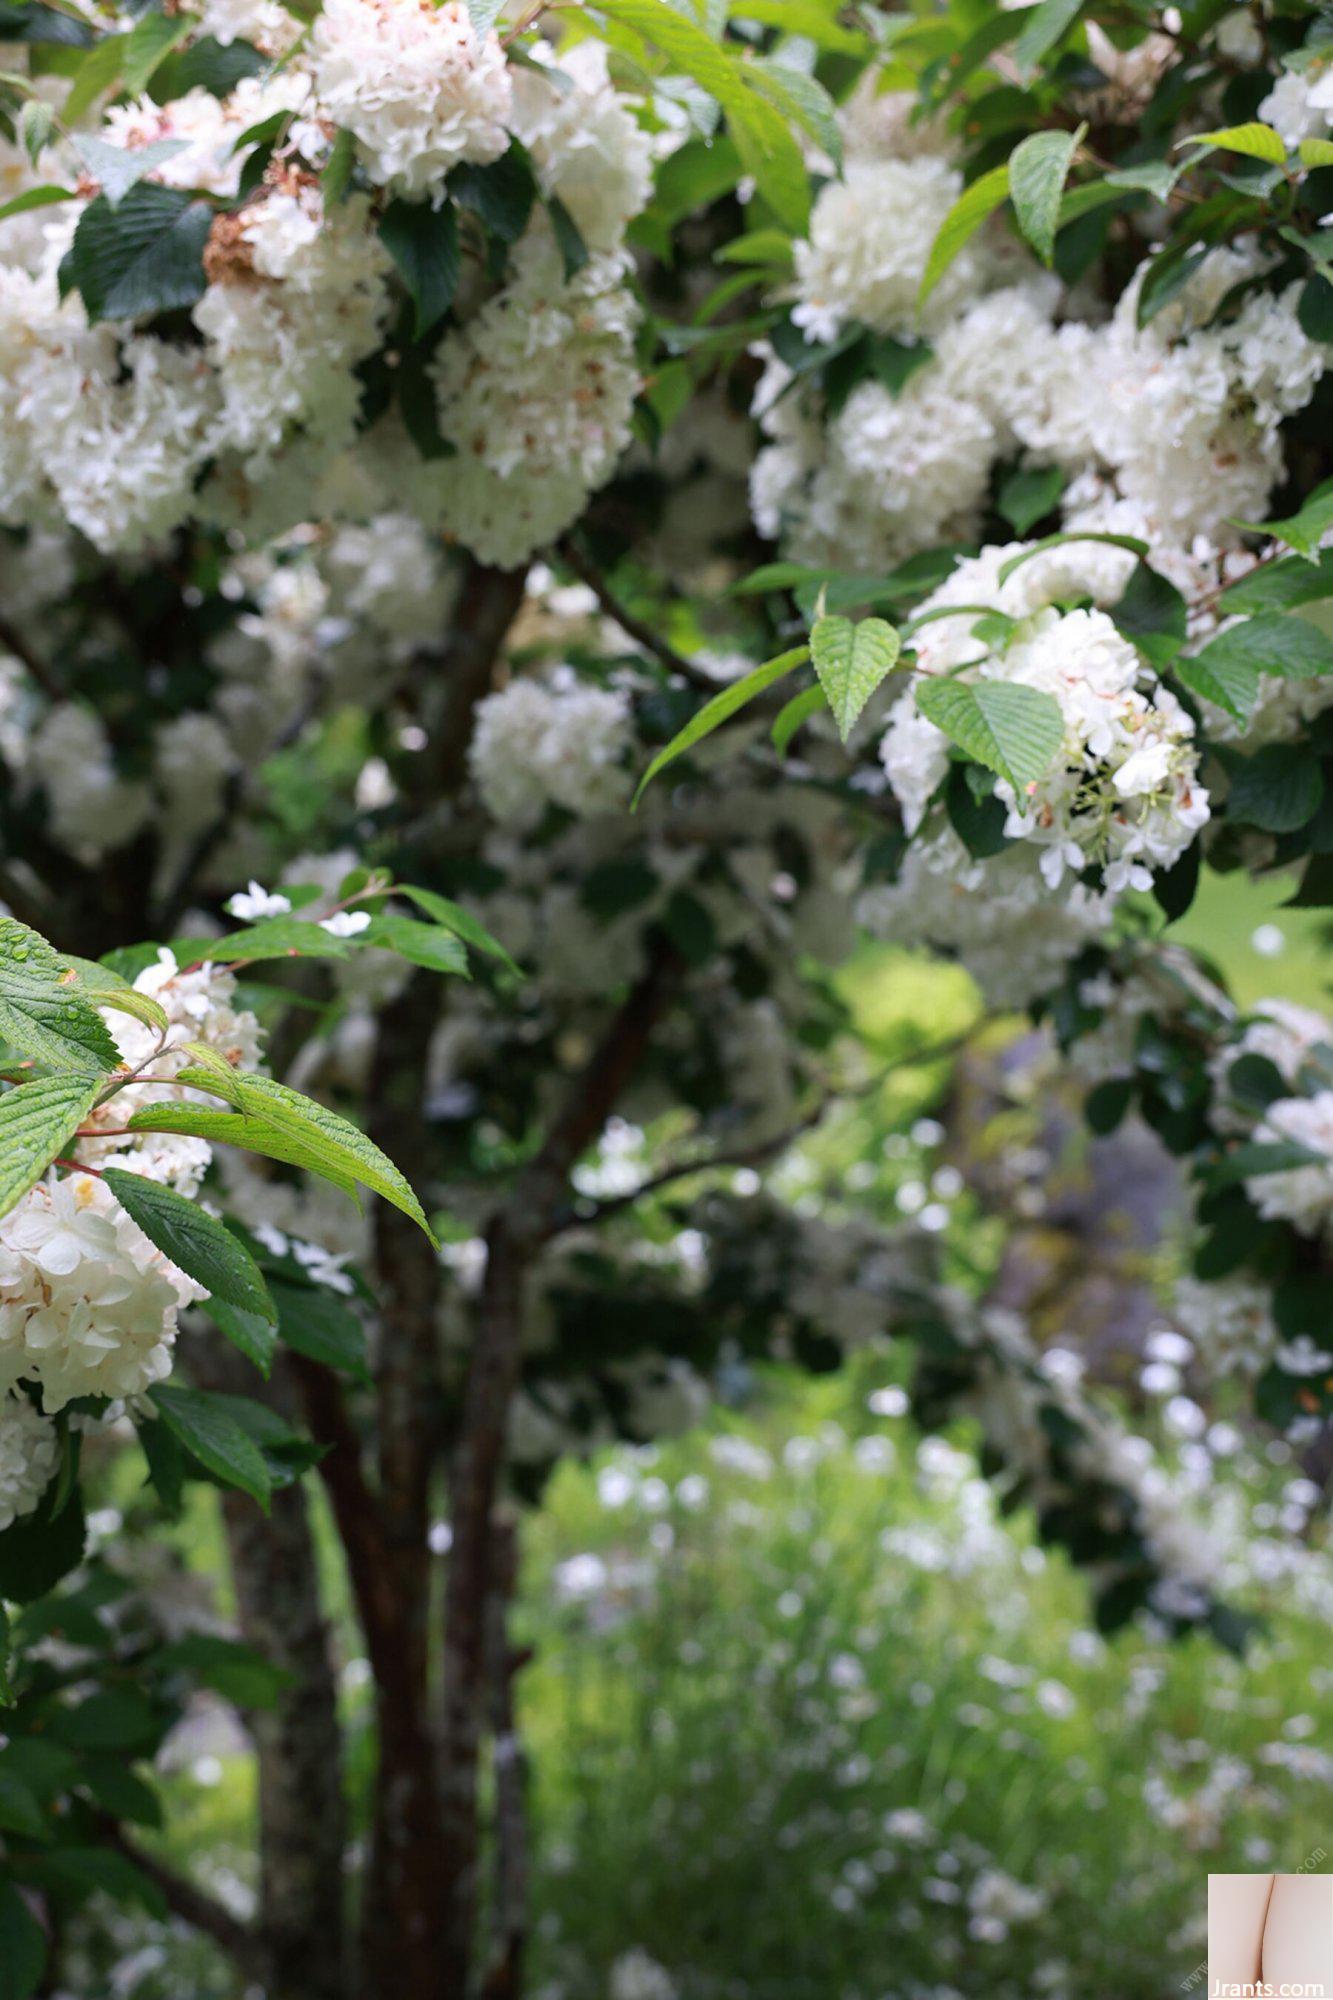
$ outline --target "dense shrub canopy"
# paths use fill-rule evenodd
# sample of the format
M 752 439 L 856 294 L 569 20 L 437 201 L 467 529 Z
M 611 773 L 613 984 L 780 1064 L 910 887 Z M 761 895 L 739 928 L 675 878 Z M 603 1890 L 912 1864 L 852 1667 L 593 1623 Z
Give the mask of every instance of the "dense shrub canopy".
M 604 0 L 546 10 L 472 0 L 205 0 L 201 7 L 14 0 L 0 25 L 0 574 L 0 1598 L 15 1608 L 0 1940 L 32 1993 L 65 1913 L 93 1887 L 156 1898 L 124 1827 L 152 1818 L 152 1795 L 105 1753 L 150 1754 L 192 1686 L 265 1670 L 230 1639 L 169 1633 L 86 1544 L 83 1490 L 135 1453 L 167 1518 L 193 1481 L 221 1486 L 244 1636 L 286 1673 L 267 1690 L 308 1732 L 264 1741 L 266 1841 L 280 1851 L 303 1799 L 311 1865 L 270 1871 L 254 1931 L 194 1911 L 277 1996 L 344 1991 L 340 1745 L 302 1482 L 320 1467 L 375 1680 L 379 1759 L 358 1920 L 387 1995 L 516 1992 L 523 1931 L 500 1879 L 479 1951 L 479 1857 L 513 1833 L 501 1759 L 482 1826 L 482 1743 L 508 1741 L 513 1520 L 565 1456 L 687 1428 L 736 1369 L 767 1359 L 822 1371 L 889 1339 L 911 1344 L 920 1420 L 971 1419 L 987 1469 L 1088 1572 L 1099 1620 L 1243 1644 L 1248 1581 L 1219 1540 L 1203 1403 L 1225 1382 L 1288 1460 L 1316 1446 L 1333 1411 L 1326 1303 L 1333 1224 L 1333 1023 L 1278 996 L 1246 1011 L 1172 933 L 1208 871 L 1286 878 L 1301 909 L 1333 902 L 1333 473 L 1324 426 L 1333 313 L 1333 27 L 1308 4 L 838 6 L 837 0 Z M 987 1015 L 1041 1023 L 1050 1091 L 1072 1089 L 1097 1136 L 1138 1117 L 1181 1162 L 1189 1216 L 1157 1365 L 1185 1380 L 1164 1453 L 988 1287 L 994 1265 L 948 1217 L 767 1171 L 904 1067 L 932 1079 Z M 864 937 L 957 961 L 971 979 L 954 1017 L 876 1048 L 836 972 Z

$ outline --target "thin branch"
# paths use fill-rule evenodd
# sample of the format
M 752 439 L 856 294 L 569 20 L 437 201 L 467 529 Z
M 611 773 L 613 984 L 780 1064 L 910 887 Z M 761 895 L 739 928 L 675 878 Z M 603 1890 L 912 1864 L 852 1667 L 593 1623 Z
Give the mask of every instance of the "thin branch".
M 264 1952 L 260 1936 L 249 1926 L 234 1916 L 222 1903 L 132 1841 L 113 1820 L 102 1818 L 98 1824 L 107 1844 L 131 1863 L 159 1892 L 170 1911 L 219 1945 L 249 1979 L 261 1977 L 264 1967 Z
M 14 655 L 24 667 L 30 677 L 51 702 L 60 703 L 66 699 L 65 691 L 58 678 L 47 664 L 31 647 L 25 637 L 4 614 L 0 612 L 0 646 Z
M 590 1197 L 577 1200 L 558 1217 L 551 1234 L 564 1233 L 571 1229 L 597 1226 L 680 1181 L 710 1172 L 761 1167 L 780 1157 L 801 1138 L 818 1127 L 833 1108 L 874 1094 L 893 1073 L 926 1065 L 961 1051 L 975 1031 L 971 1028 L 896 1058 L 872 1077 L 854 1085 L 828 1088 L 805 1113 L 771 1138 L 733 1149 L 716 1149 L 667 1166 L 623 1194 L 601 1199 Z
M 651 654 L 670 672 L 685 679 L 699 690 L 714 694 L 719 691 L 719 683 L 703 669 L 673 648 L 644 621 L 628 610 L 616 596 L 601 573 L 580 550 L 571 536 L 567 535 L 557 544 L 556 552 L 561 560 L 594 594 L 603 612 L 624 630 L 635 643 Z

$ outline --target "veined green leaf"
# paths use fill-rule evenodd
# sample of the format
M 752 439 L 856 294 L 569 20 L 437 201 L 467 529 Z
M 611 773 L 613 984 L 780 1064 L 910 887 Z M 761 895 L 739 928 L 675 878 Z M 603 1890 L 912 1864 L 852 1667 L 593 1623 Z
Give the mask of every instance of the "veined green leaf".
M 0 1094 L 0 1216 L 7 1214 L 40 1178 L 55 1157 L 60 1154 L 93 1105 L 102 1086 L 100 1077 L 68 1074 L 30 1080 Z
M 1225 658 L 1212 662 L 1201 654 L 1175 661 L 1172 670 L 1176 678 L 1200 697 L 1224 709 L 1243 723 L 1248 721 L 1258 695 L 1261 677 L 1258 669 L 1245 661 Z
M 29 189 L 0 205 L 0 221 L 19 213 L 77 198 L 75 190 L 51 184 Z
M 119 1051 L 97 1009 L 75 989 L 76 975 L 46 940 L 13 917 L 0 918 L 0 1039 L 57 1070 L 108 1073 L 121 1063 Z
M 395 883 L 392 890 L 394 895 L 411 901 L 445 929 L 452 932 L 475 950 L 492 957 L 516 975 L 521 976 L 520 969 L 499 941 L 470 913 L 451 899 L 431 890 L 412 885 Z
M 809 657 L 809 646 L 802 645 L 772 659 L 728 686 L 704 705 L 651 762 L 639 783 L 634 800 L 635 808 L 647 786 L 660 772 Z
M 807 133 L 841 172 L 843 155 L 842 139 L 835 102 L 814 76 L 768 57 L 756 56 L 743 63 L 743 73 L 753 87 L 766 97 L 789 119 Z
M 1059 705 L 1052 695 L 1019 684 L 985 679 L 971 684 L 954 679 L 919 679 L 914 690 L 918 707 L 944 734 L 976 761 L 1006 778 L 1021 801 L 1027 789 L 1045 775 L 1063 739 L 1063 722 Z
M 209 1392 L 187 1389 L 169 1383 L 157 1385 L 148 1392 L 161 1420 L 197 1462 L 222 1483 L 247 1492 L 267 1513 L 273 1484 L 262 1453 L 228 1409 L 224 1400 Z
M 1073 24 L 1080 11 L 1082 0 L 1041 0 L 1040 4 L 1027 10 L 1014 54 L 1016 64 L 1020 77 L 1025 83 L 1031 80 L 1044 57 L 1056 44 Z
M 225 1303 L 272 1321 L 277 1317 L 261 1271 L 243 1244 L 199 1205 L 170 1188 L 139 1175 L 108 1166 L 102 1175 L 112 1194 L 152 1243 L 177 1267 Z
M 1216 672 L 1218 665 L 1249 667 L 1254 673 L 1292 679 L 1311 679 L 1333 672 L 1333 639 L 1305 619 L 1274 613 L 1262 613 L 1229 627 L 1210 641 L 1196 657 Z
M 61 954 L 63 965 L 74 972 L 73 989 L 100 1009 L 109 1009 L 127 1014 L 161 1034 L 167 1031 L 169 1023 L 165 1009 L 151 996 L 135 989 L 122 976 L 97 962 Z
M 130 1129 L 185 1132 L 234 1144 L 315 1172 L 350 1193 L 359 1182 L 409 1216 L 434 1241 L 422 1207 L 408 1183 L 386 1154 L 345 1118 L 269 1077 L 236 1074 L 236 1109 L 220 1111 L 187 1103 L 152 1104 L 132 1114 Z M 186 1069 L 176 1081 L 208 1089 L 216 1087 L 205 1072 Z
M 930 251 L 918 296 L 918 306 L 922 305 L 966 243 L 989 216 L 1009 195 L 1009 163 L 1005 162 L 981 176 L 967 187 L 946 216 Z
M 1303 165 L 1312 169 L 1333 165 L 1333 142 L 1326 139 L 1306 138 L 1299 142 L 1298 155 Z
M 1052 262 L 1064 186 L 1073 156 L 1087 129 L 1083 124 L 1075 132 L 1045 131 L 1032 134 L 1015 148 L 1008 161 L 1009 191 L 1020 230 L 1046 265 Z
M 1201 149 L 1192 156 L 1195 161 L 1208 151 L 1222 149 L 1280 166 L 1286 161 L 1287 149 L 1279 134 L 1269 125 L 1256 121 L 1252 121 L 1191 136 L 1180 142 Z
M 1319 542 L 1333 523 L 1333 478 L 1323 482 L 1308 496 L 1296 514 L 1285 519 L 1258 523 L 1240 522 L 1231 523 L 1253 533 L 1268 535 L 1284 543 L 1309 562 L 1316 563 L 1320 556 Z
M 798 729 L 825 705 L 826 697 L 823 687 L 817 682 L 791 698 L 781 709 L 772 726 L 771 740 L 779 755 L 785 756 L 791 742 Z
M 871 617 L 855 623 L 846 617 L 827 616 L 816 621 L 812 629 L 810 647 L 815 668 L 844 744 L 869 698 L 896 663 L 901 643 L 897 631 L 885 621 Z

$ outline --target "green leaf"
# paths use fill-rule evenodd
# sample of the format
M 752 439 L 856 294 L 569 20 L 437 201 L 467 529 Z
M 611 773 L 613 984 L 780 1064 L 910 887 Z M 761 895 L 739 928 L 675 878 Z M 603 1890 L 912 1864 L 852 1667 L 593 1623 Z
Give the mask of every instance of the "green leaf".
M 64 1075 L 28 1081 L 0 1095 L 0 1217 L 9 1212 L 45 1172 L 51 1161 L 61 1152 L 92 1107 L 101 1087 L 100 1079 Z
M 1221 659 L 1213 663 L 1201 655 L 1174 661 L 1173 672 L 1176 678 L 1200 697 L 1226 710 L 1243 724 L 1248 721 L 1259 692 L 1260 676 L 1258 669 L 1243 661 Z
M 115 208 L 103 195 L 87 205 L 80 218 L 70 252 L 61 267 L 62 283 L 79 290 L 90 320 L 132 319 L 190 306 L 203 294 L 206 283 L 202 259 L 212 220 L 212 208 L 184 192 L 140 181 Z
M 189 1454 L 220 1482 L 248 1493 L 267 1512 L 273 1484 L 261 1451 L 214 1394 L 161 1383 L 148 1392 L 160 1418 Z
M 0 41 L 25 43 L 30 45 L 45 43 L 79 48 L 88 46 L 93 40 L 91 28 L 75 15 L 44 4 L 39 0 L 29 0 L 29 5 L 14 4 L 14 0 L 5 0 L 0 7 Z
M 136 1111 L 129 1121 L 131 1129 L 182 1132 L 237 1145 L 317 1173 L 349 1193 L 360 1182 L 409 1216 L 434 1241 L 419 1201 L 400 1172 L 377 1146 L 344 1118 L 268 1077 L 237 1075 L 237 1108 L 223 1111 L 185 1103 L 153 1104 Z M 176 1081 L 208 1089 L 216 1087 L 206 1073 L 184 1070 Z
M 785 756 L 793 737 L 802 725 L 825 706 L 826 698 L 822 685 L 816 683 L 791 698 L 781 709 L 772 726 L 771 740 L 779 755 Z
M 461 269 L 457 213 L 451 203 L 437 210 L 427 202 L 410 202 L 400 199 L 390 202 L 380 219 L 378 234 L 401 273 L 414 305 L 414 339 L 420 340 L 449 310 L 456 292 Z
M 1075 132 L 1045 131 L 1032 134 L 1015 148 L 1009 159 L 1009 191 L 1020 230 L 1046 266 L 1052 262 L 1062 194 L 1072 159 L 1086 131 L 1086 125 L 1080 125 Z
M 129 190 L 154 169 L 187 148 L 187 142 L 182 140 L 160 140 L 137 149 L 128 149 L 114 146 L 89 135 L 76 133 L 73 142 L 110 207 L 116 207 Z
M 1004 829 L 1007 815 L 1003 802 L 995 795 L 991 782 L 980 765 L 956 762 L 951 768 L 945 789 L 945 808 L 951 824 L 970 854 L 976 858 L 988 858 L 1002 851 L 1008 843 Z
M 215 1296 L 204 1302 L 202 1308 L 225 1336 L 259 1371 L 265 1378 L 269 1376 L 277 1346 L 277 1332 L 269 1317 L 230 1305 Z
M 967 187 L 946 216 L 931 248 L 919 290 L 918 307 L 923 304 L 966 243 L 989 216 L 1009 196 L 1009 163 L 1005 162 L 981 176 Z
M 1148 555 L 1148 544 L 1136 537 L 1110 532 L 1079 531 L 1055 533 L 1041 539 L 1005 562 L 998 571 L 998 583 L 1002 585 L 1023 565 L 1051 548 L 1086 541 L 1101 543 L 1122 548 L 1141 557 Z
M 842 616 L 827 616 L 817 621 L 811 631 L 810 649 L 816 671 L 844 744 L 871 694 L 893 668 L 902 644 L 894 627 L 877 618 L 867 618 L 855 623 Z
M 352 1307 L 326 1287 L 297 1284 L 275 1277 L 271 1283 L 279 1315 L 280 1338 L 295 1351 L 364 1383 L 369 1381 L 364 1327 Z
M 35 168 L 42 152 L 49 142 L 54 128 L 54 114 L 51 108 L 42 98 L 32 97 L 22 105 L 17 122 L 18 137 L 31 165 Z
M 1325 1155 L 1292 1141 L 1265 1142 L 1258 1141 L 1237 1146 L 1208 1175 L 1209 1189 L 1218 1190 L 1251 1179 L 1312 1165 L 1326 1165 Z
M 1063 739 L 1063 719 L 1055 697 L 1019 684 L 984 680 L 972 684 L 950 679 L 918 680 L 915 690 L 917 706 L 944 734 L 976 761 L 1005 778 L 1021 800 L 1028 787 L 1045 775 Z
M 229 97 L 239 83 L 249 77 L 262 75 L 269 67 L 267 60 L 250 44 L 238 38 L 224 44 L 212 36 L 199 36 L 186 46 L 173 48 L 155 68 L 149 93 L 156 103 L 164 104 L 184 96 L 192 89 L 202 89 L 220 100 Z
M 447 183 L 449 195 L 462 206 L 476 213 L 489 232 L 506 244 L 516 243 L 526 229 L 537 197 L 537 182 L 530 158 L 520 142 L 512 139 L 509 148 L 500 158 L 483 166 L 465 161 L 453 169 Z
M 1333 478 L 1316 487 L 1295 515 L 1283 520 L 1258 523 L 1236 522 L 1232 524 L 1254 533 L 1269 535 L 1284 543 L 1312 564 L 1320 561 L 1319 541 L 1333 523 Z
M 0 220 L 33 209 L 56 204 L 76 198 L 76 191 L 52 184 L 29 189 L 0 205 Z
M 555 195 L 546 198 L 546 206 L 561 256 L 565 280 L 570 280 L 588 263 L 590 253 L 582 234 L 565 204 Z
M 275 1665 L 246 1644 L 210 1633 L 193 1632 L 163 1647 L 154 1660 L 160 1670 L 185 1672 L 193 1681 L 215 1690 L 239 1708 L 271 1709 L 292 1679 L 291 1673 Z
M 1276 165 L 1284 165 L 1287 155 L 1285 143 L 1272 127 L 1255 121 L 1193 135 L 1180 142 L 1201 149 L 1192 156 L 1192 163 L 1209 151 L 1222 149 Z
M 1320 168 L 1333 165 L 1333 143 L 1326 139 L 1308 138 L 1299 142 L 1298 154 L 1302 164 L 1309 168 Z
M 0 1599 L 25 1605 L 47 1596 L 57 1583 L 83 1560 L 86 1531 L 82 1501 L 77 1491 L 59 1513 L 55 1511 L 57 1480 L 53 1481 L 35 1511 L 0 1532 Z
M 646 788 L 660 772 L 808 658 L 810 647 L 803 645 L 775 657 L 729 685 L 705 704 L 663 749 L 654 757 L 640 781 L 633 801 L 635 809 Z
M 770 100 L 786 118 L 802 129 L 829 158 L 838 172 L 842 171 L 843 149 L 837 107 L 831 96 L 813 75 L 765 56 L 752 56 L 745 65 L 744 74 L 750 84 Z
M 1045 56 L 1071 27 L 1080 12 L 1082 0 L 1041 0 L 1041 4 L 1027 10 L 1013 56 L 1021 81 L 1029 82 Z
M 1267 745 L 1232 767 L 1226 808 L 1229 818 L 1275 833 L 1289 833 L 1303 827 L 1318 809 L 1324 794 L 1324 779 L 1318 762 L 1306 746 L 1280 743 Z
M 1142 329 L 1185 288 L 1209 255 L 1209 246 L 1181 241 L 1153 256 L 1145 268 L 1136 306 L 1136 325 Z
M 1119 630 L 1140 648 L 1153 664 L 1160 669 L 1170 663 L 1184 642 L 1187 632 L 1187 605 L 1179 589 L 1141 560 L 1136 566 L 1118 603 L 1112 608 L 1111 615 Z
M 748 66 L 708 35 L 694 18 L 661 0 L 600 0 L 600 11 L 644 37 L 677 70 L 686 75 L 725 110 L 733 141 L 746 171 L 754 175 L 759 191 L 782 224 L 803 230 L 809 209 L 809 184 L 800 150 L 785 117 L 748 78 Z
M 118 1819 L 151 1828 L 160 1828 L 164 1822 L 161 1804 L 153 1789 L 119 1757 L 93 1753 L 80 1759 L 79 1784 L 104 1809 Z
M 467 0 L 467 11 L 473 27 L 478 37 L 483 37 L 492 30 L 503 11 L 506 0 Z
M 452 900 L 432 890 L 395 882 L 392 894 L 410 901 L 423 910 L 445 929 L 452 932 L 475 950 L 494 958 L 508 970 L 521 977 L 520 969 L 499 941 L 471 914 Z
M 170 1188 L 139 1175 L 108 1167 L 102 1176 L 114 1197 L 148 1238 L 176 1266 L 221 1301 L 273 1322 L 277 1317 L 261 1271 L 242 1243 L 199 1205 Z
M 42 1929 L 29 1910 L 17 1887 L 11 1881 L 0 1881 L 0 2000 L 30 2000 L 41 1984 L 47 1963 L 46 1943 Z
M 1321 551 L 1313 563 L 1300 555 L 1284 557 L 1275 562 L 1262 565 L 1227 588 L 1218 600 L 1218 610 L 1224 614 L 1292 610 L 1306 603 L 1333 597 L 1333 549 Z
M 75 991 L 101 1009 L 107 1008 L 127 1014 L 161 1034 L 166 1034 L 169 1022 L 165 1009 L 152 997 L 136 990 L 119 974 L 98 962 L 61 954 L 63 966 L 75 975 L 72 983 Z
M 324 929 L 319 922 L 280 914 L 219 938 L 173 939 L 172 948 L 180 965 L 204 962 L 222 965 L 243 961 L 256 962 L 286 957 L 349 958 L 354 947 L 355 935 L 349 940 Z
M 111 34 L 99 41 L 82 60 L 62 109 L 62 118 L 67 127 L 72 127 L 82 118 L 98 97 L 118 82 L 129 39 L 128 34 Z
M 745 232 L 717 251 L 715 255 L 716 262 L 789 269 L 793 259 L 792 239 L 780 228 L 766 227 Z
M 439 973 L 466 978 L 470 976 L 466 951 L 455 935 L 439 926 L 391 913 L 374 916 L 360 940 L 363 944 L 393 951 L 411 963 Z
M 1197 657 L 1216 671 L 1218 665 L 1251 667 L 1256 673 L 1291 679 L 1311 679 L 1333 672 L 1333 640 L 1309 621 L 1276 613 L 1262 613 L 1227 628 L 1208 643 Z
M 345 201 L 355 163 L 355 143 L 351 131 L 339 127 L 320 177 L 322 195 L 326 208 L 336 207 Z
M 0 919 L 0 1039 L 51 1067 L 65 1071 L 108 1073 L 121 1063 L 120 1053 L 98 1011 L 74 990 L 74 975 L 48 941 L 14 918 Z
M 84 1897 L 97 1890 L 121 1903 L 138 1902 L 151 1916 L 162 1920 L 168 1912 L 161 1891 L 127 1857 L 111 1848 L 60 1847 L 26 1860 L 25 1876 L 42 1888 L 53 1888 Z
M 48 1837 L 50 1830 L 45 1816 L 38 1801 L 26 1784 L 13 1772 L 0 1769 L 0 1831 L 18 1834 L 24 1838 L 39 1841 Z
M 1021 537 L 1041 519 L 1048 515 L 1057 505 L 1065 483 L 1065 475 L 1059 465 L 1028 470 L 1017 470 L 1009 474 L 1001 484 L 997 497 L 997 509 Z
M 193 24 L 189 15 L 151 9 L 142 13 L 129 34 L 121 63 L 121 73 L 126 90 L 134 96 L 142 92 L 169 51 L 188 35 Z

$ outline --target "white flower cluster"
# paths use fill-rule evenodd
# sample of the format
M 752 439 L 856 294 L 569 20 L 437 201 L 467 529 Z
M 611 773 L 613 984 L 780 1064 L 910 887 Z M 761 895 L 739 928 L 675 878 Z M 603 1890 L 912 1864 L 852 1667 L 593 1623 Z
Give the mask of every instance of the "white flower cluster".
M 119 1206 L 103 1183 L 84 1173 L 44 1179 L 0 1223 L 0 1380 L 7 1388 L 22 1381 L 38 1385 L 46 1413 L 59 1412 L 74 1398 L 88 1396 L 119 1398 L 138 1396 L 169 1373 L 179 1307 L 202 1295 L 202 1290 L 166 1261 Z
M 850 159 L 844 179 L 830 181 L 814 204 L 808 240 L 796 246 L 794 325 L 809 341 L 832 342 L 861 330 L 908 348 L 927 342 L 923 361 L 895 391 L 871 369 L 836 407 L 769 351 L 754 410 L 769 441 L 752 467 L 751 500 L 756 525 L 795 559 L 878 570 L 943 540 L 966 540 L 987 500 L 994 468 L 1005 459 L 1060 468 L 1070 480 L 1062 501 L 1066 526 L 1078 525 L 1093 486 L 1126 506 L 1160 557 L 1187 552 L 1198 539 L 1236 537 L 1221 521 L 1260 518 L 1283 469 L 1278 425 L 1308 402 L 1325 365 L 1324 349 L 1298 325 L 1293 287 L 1277 299 L 1258 287 L 1224 318 L 1213 317 L 1234 287 L 1262 279 L 1265 259 L 1250 245 L 1215 249 L 1192 274 L 1183 294 L 1138 327 L 1142 270 L 1108 317 L 1084 295 L 1069 296 L 993 226 L 972 237 L 918 311 L 919 290 L 932 242 L 962 183 L 937 135 L 933 154 L 921 148 L 931 129 L 853 102 L 843 117 Z
M 264 177 L 240 205 L 215 217 L 204 252 L 205 291 L 190 310 L 201 343 L 136 330 L 132 322 L 89 324 L 77 290 L 62 300 L 57 273 L 83 211 L 75 200 L 20 238 L 0 235 L 0 284 L 0 358 L 9 390 L 0 419 L 0 523 L 73 525 L 105 553 L 150 550 L 192 514 L 259 537 L 312 517 L 361 522 L 406 508 L 490 561 L 513 565 L 567 527 L 625 448 L 639 378 L 624 229 L 651 192 L 652 143 L 609 79 L 605 51 L 590 44 L 512 75 L 496 31 L 478 32 L 462 0 L 334 0 L 271 75 L 244 79 L 222 99 L 199 87 L 161 106 L 144 97 L 109 109 L 96 135 L 120 149 L 175 146 L 146 176 L 147 183 L 235 199 L 245 158 L 235 141 L 274 118 L 285 121 Z M 571 275 L 541 202 L 498 282 L 469 273 L 431 371 L 438 429 L 455 456 L 427 462 L 393 413 L 358 433 L 363 387 L 357 368 L 380 347 L 389 322 L 391 259 L 378 234 L 379 203 L 358 190 L 326 205 L 317 174 L 338 128 L 353 135 L 362 169 L 390 196 L 439 204 L 452 167 L 493 165 L 516 139 L 529 147 L 543 198 L 561 202 L 592 255 Z M 272 1 L 226 0 L 221 39 L 253 29 L 275 51 L 288 40 Z M 84 163 L 62 139 L 36 169 L 15 162 L 16 192 L 45 178 L 89 184 Z
M 164 1183 L 189 1196 L 196 1193 L 213 1155 L 206 1140 L 179 1134 L 128 1134 L 121 1131 L 131 1112 L 151 1102 L 175 1101 L 216 1102 L 170 1080 L 191 1061 L 182 1045 L 195 1042 L 216 1050 L 234 1069 L 255 1070 L 260 1062 L 260 1029 L 254 1013 L 234 1008 L 235 978 L 227 969 L 205 964 L 181 969 L 171 951 L 163 946 L 155 962 L 137 976 L 134 989 L 158 1002 L 169 1017 L 166 1035 L 122 1011 L 102 1010 L 125 1063 L 134 1070 L 144 1066 L 146 1080 L 127 1084 L 85 1121 L 85 1128 L 110 1127 L 110 1136 L 81 1138 L 75 1155 L 84 1166 L 111 1163 Z
M 55 1426 L 25 1395 L 10 1388 L 0 1399 L 0 1532 L 36 1508 L 55 1473 L 61 1451 Z
M 1005 778 L 994 780 L 993 792 L 1005 808 L 1004 836 L 1015 844 L 987 861 L 970 861 L 935 798 L 949 770 L 948 739 L 919 709 L 909 686 L 892 711 L 879 754 L 909 833 L 923 833 L 908 853 L 897 887 L 867 895 L 862 914 L 882 934 L 954 949 L 980 978 L 989 970 L 1000 981 L 986 990 L 1002 1003 L 1032 996 L 1055 968 L 1055 953 L 1070 955 L 1105 922 L 1118 895 L 1146 887 L 1181 855 L 1208 818 L 1208 793 L 1199 782 L 1192 719 L 1100 610 L 1059 611 L 1052 599 L 1114 596 L 1123 578 L 1124 554 L 1092 544 L 1073 544 L 1022 562 L 1002 583 L 1003 566 L 1025 552 L 1017 543 L 966 559 L 921 608 L 915 639 L 918 674 L 1022 685 L 1055 697 L 1065 729 L 1048 772 L 1018 795 Z M 1045 951 L 1024 950 L 1022 965 L 1006 963 L 1014 923 L 1031 919 Z M 1005 636 L 977 638 L 978 607 L 1001 614 Z
M 539 680 L 524 676 L 479 703 L 468 758 L 486 810 L 501 824 L 520 830 L 533 828 L 552 804 L 583 819 L 617 811 L 626 805 L 629 789 L 630 710 L 624 693 L 587 685 L 566 668 Z
M 327 0 L 312 29 L 309 50 L 314 89 L 327 116 L 354 135 L 361 160 L 372 180 L 396 193 L 415 197 L 438 192 L 448 171 L 459 162 L 490 163 L 506 151 L 511 92 L 508 68 L 495 33 L 477 34 L 464 0 Z
M 1249 1176 L 1245 1188 L 1261 1217 L 1288 1222 L 1299 1234 L 1333 1243 L 1333 1023 L 1316 1011 L 1279 998 L 1260 1001 L 1240 1036 L 1218 1055 L 1211 1066 L 1214 1086 L 1213 1123 L 1224 1136 L 1239 1135 L 1262 1147 L 1293 1148 L 1309 1157 L 1278 1169 Z M 1231 1082 L 1234 1064 L 1253 1055 L 1271 1064 L 1292 1094 L 1275 1097 L 1258 1116 L 1235 1098 Z

